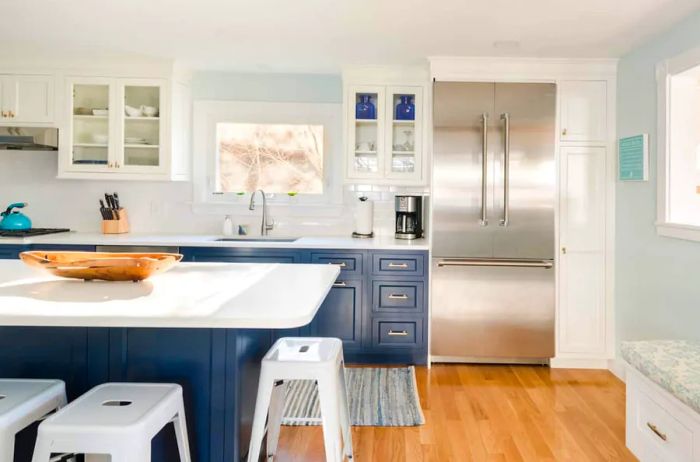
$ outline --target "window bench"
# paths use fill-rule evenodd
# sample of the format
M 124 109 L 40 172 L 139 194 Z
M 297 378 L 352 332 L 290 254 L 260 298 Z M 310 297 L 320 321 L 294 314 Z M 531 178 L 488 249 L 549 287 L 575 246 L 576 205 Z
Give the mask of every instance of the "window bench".
M 623 342 L 621 348 L 623 357 L 627 363 L 627 397 L 626 442 L 631 451 L 642 461 L 658 460 L 700 462 L 700 342 L 677 340 Z

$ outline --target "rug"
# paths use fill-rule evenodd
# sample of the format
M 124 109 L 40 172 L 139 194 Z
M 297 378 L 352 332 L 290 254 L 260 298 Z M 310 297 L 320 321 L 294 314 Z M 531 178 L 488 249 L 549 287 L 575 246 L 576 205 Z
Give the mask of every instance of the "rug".
M 414 366 L 395 368 L 349 368 L 345 370 L 351 420 L 353 426 L 415 426 L 424 424 L 424 418 L 418 397 Z M 293 380 L 288 382 L 282 425 L 292 426 L 317 425 L 321 424 L 317 385 L 315 381 L 305 380 Z

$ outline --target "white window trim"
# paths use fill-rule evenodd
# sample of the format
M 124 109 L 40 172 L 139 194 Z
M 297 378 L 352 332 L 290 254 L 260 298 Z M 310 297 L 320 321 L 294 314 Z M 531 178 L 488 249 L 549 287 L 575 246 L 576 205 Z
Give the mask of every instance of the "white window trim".
M 657 219 L 656 224 L 657 234 L 667 237 L 696 241 L 700 241 L 700 227 L 681 223 L 674 223 L 669 220 L 669 186 L 668 182 L 670 143 L 670 115 L 671 111 L 670 84 L 670 77 L 700 65 L 700 48 L 695 48 L 675 57 L 663 61 L 657 64 L 656 68 L 657 90 Z
M 193 209 L 195 213 L 219 213 L 223 210 L 230 213 L 247 211 L 250 194 L 240 196 L 233 194 L 213 194 L 216 168 L 216 123 L 224 122 L 239 123 L 294 124 L 324 125 L 324 191 L 322 195 L 308 195 L 300 194 L 292 198 L 284 194 L 268 194 L 268 202 L 275 207 L 285 207 L 294 215 L 293 209 L 304 209 L 304 215 L 336 215 L 342 206 L 342 170 L 343 164 L 342 103 L 291 103 L 199 100 L 193 103 L 193 180 L 194 196 Z

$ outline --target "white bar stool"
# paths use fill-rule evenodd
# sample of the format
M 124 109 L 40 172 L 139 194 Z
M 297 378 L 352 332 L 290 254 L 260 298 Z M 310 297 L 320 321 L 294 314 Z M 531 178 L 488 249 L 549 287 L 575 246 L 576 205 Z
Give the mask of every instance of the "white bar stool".
M 14 455 L 15 436 L 18 432 L 44 417 L 51 412 L 60 408 L 66 404 L 65 383 L 59 380 L 4 379 L 0 379 L 0 462 L 13 461 Z
M 92 389 L 40 424 L 32 462 L 49 462 L 52 453 L 110 454 L 113 462 L 151 462 L 151 440 L 167 423 L 174 423 L 181 462 L 190 462 L 190 456 L 182 392 L 182 388 L 176 384 L 120 383 L 106 383 Z
M 341 462 L 346 457 L 351 460 L 353 455 L 344 368 L 342 342 L 335 338 L 282 338 L 277 341 L 263 358 L 247 462 L 257 462 L 265 432 L 265 423 L 267 417 L 267 458 L 273 460 L 277 447 L 284 406 L 286 387 L 285 380 L 316 380 L 318 384 L 326 458 L 327 462 Z

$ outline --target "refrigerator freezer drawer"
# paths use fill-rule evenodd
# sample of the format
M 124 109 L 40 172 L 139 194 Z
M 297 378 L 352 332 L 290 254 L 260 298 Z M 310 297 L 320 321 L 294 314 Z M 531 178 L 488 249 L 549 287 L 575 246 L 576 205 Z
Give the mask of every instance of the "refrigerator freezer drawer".
M 433 276 L 432 287 L 431 356 L 456 360 L 463 358 L 464 362 L 482 359 L 487 362 L 492 360 L 515 361 L 521 360 L 537 362 L 554 356 L 554 327 L 555 273 L 552 260 L 496 260 L 474 259 L 436 259 L 432 263 Z

